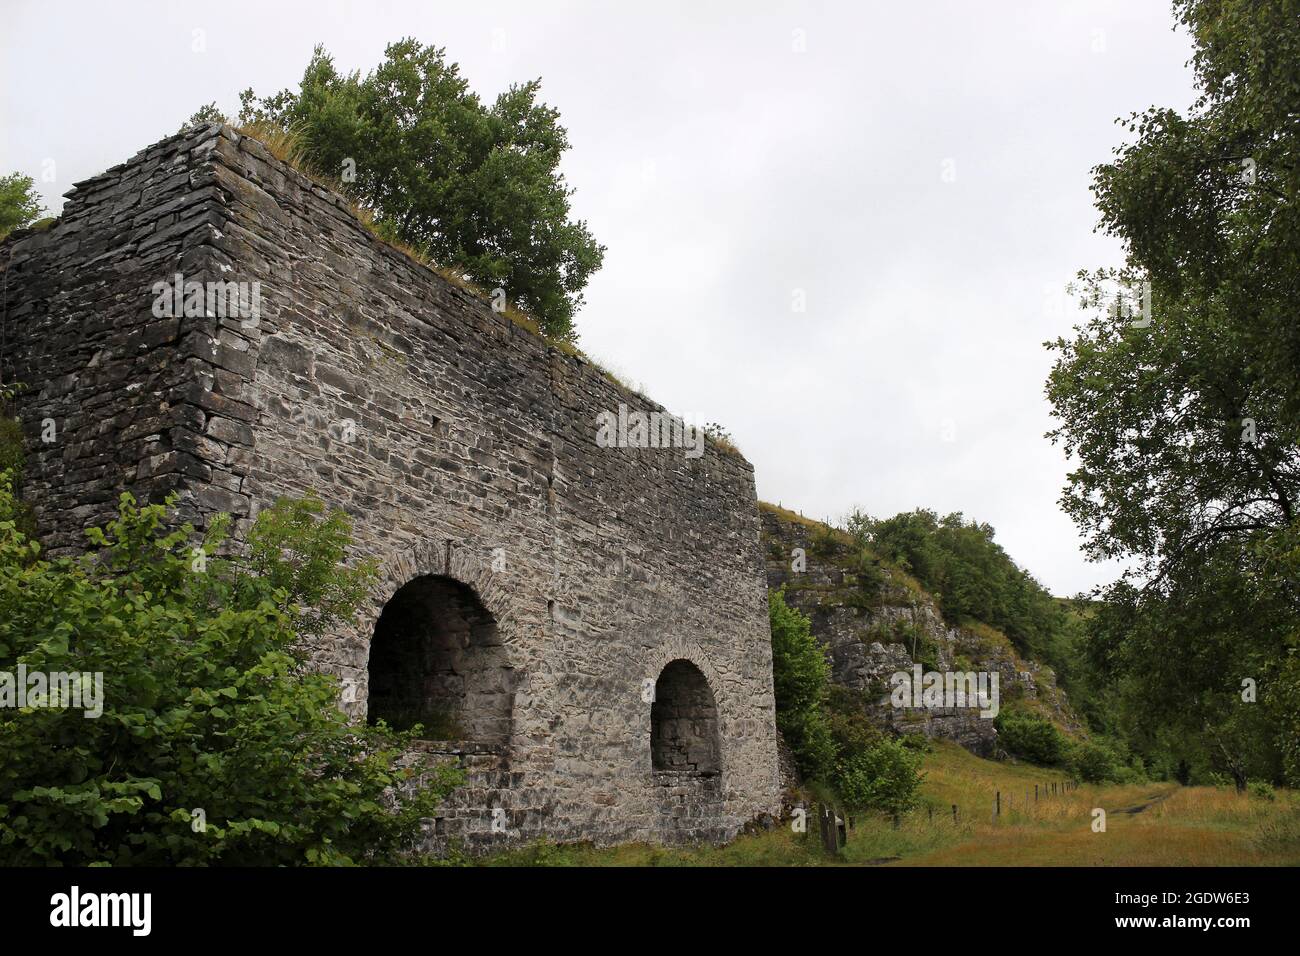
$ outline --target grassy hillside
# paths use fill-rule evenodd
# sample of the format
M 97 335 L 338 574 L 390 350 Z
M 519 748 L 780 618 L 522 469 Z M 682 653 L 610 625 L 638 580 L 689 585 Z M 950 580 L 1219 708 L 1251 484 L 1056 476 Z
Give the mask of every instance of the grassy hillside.
M 823 855 L 815 834 L 794 834 L 788 824 L 770 832 L 744 836 L 724 847 L 667 848 L 636 844 L 600 849 L 587 845 L 538 845 L 492 857 L 484 865 L 635 866 L 813 866 L 896 865 L 1193 866 L 1300 865 L 1300 794 L 1278 790 L 1273 801 L 1222 789 L 1155 783 L 1127 786 L 1084 786 L 1034 801 L 1032 788 L 1063 779 L 1040 768 L 980 759 L 952 743 L 937 742 L 924 761 L 923 806 L 905 816 L 896 830 L 886 818 L 858 819 L 846 847 L 835 860 Z M 1097 807 L 1107 810 L 1107 832 L 1092 832 L 1092 810 Z M 1003 815 L 992 820 L 994 793 L 1002 791 Z M 958 823 L 952 823 L 951 804 L 958 805 Z

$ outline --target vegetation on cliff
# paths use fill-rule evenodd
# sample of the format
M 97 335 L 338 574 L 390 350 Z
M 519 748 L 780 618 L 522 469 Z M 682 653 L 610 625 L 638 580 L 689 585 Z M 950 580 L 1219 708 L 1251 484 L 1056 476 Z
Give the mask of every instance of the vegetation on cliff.
M 1071 627 L 1066 610 L 1026 571 L 1018 566 L 994 540 L 995 530 L 987 523 L 968 521 L 958 512 L 940 518 L 935 512 L 919 509 L 879 521 L 857 510 L 846 519 L 846 528 L 862 546 L 914 575 L 927 590 L 936 595 L 946 620 L 954 626 L 969 621 L 983 622 L 1007 635 L 1021 654 L 1050 664 L 1064 684 L 1069 682 L 1072 667 Z
M 916 804 L 920 779 L 918 771 L 919 759 L 913 748 L 886 735 L 868 720 L 860 697 L 830 683 L 830 670 L 819 642 L 812 636 L 809 618 L 787 605 L 782 590 L 769 591 L 777 727 L 792 752 L 801 775 L 815 788 L 828 787 L 845 809 L 851 812 L 877 811 L 889 814 L 904 813 Z
M 795 594 L 815 593 L 818 608 L 849 607 L 868 615 L 863 638 L 901 647 L 909 659 L 928 671 L 953 669 L 961 671 L 1038 669 L 1037 692 L 1030 697 L 1020 682 L 1004 681 L 1000 689 L 1000 712 L 994 721 L 999 752 L 1091 782 L 1130 782 L 1147 778 L 1147 770 L 1119 737 L 1108 733 L 1105 720 L 1092 721 L 1095 706 L 1085 670 L 1079 667 L 1089 603 L 1054 598 L 1015 563 L 996 542 L 993 528 L 952 514 L 944 519 L 920 510 L 877 521 L 855 511 L 841 529 L 765 504 L 780 528 L 799 528 L 811 547 L 810 557 L 835 584 L 803 583 L 796 574 L 785 586 Z M 827 706 L 831 712 L 860 714 L 888 689 L 878 681 L 866 693 L 836 686 Z M 939 611 L 955 638 L 942 652 L 933 627 L 919 627 L 904 608 L 929 606 Z M 774 641 L 789 641 L 779 620 L 793 613 L 824 658 L 828 651 L 812 633 L 809 618 L 783 606 L 773 619 Z M 798 759 L 810 735 L 780 725 Z M 769 541 L 769 550 L 784 563 L 789 542 L 776 540 L 776 534 Z M 1072 704 L 1082 697 L 1084 724 L 1078 722 Z M 988 619 L 1013 629 L 1020 639 L 1014 640 Z M 1036 659 L 1035 648 L 1048 649 Z

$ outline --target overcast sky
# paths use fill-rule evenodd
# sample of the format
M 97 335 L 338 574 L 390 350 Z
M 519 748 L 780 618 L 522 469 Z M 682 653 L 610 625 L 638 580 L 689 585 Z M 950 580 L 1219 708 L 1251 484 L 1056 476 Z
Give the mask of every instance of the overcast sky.
M 1118 263 L 1118 244 L 1095 233 L 1089 170 L 1122 141 L 1114 118 L 1153 104 L 1184 108 L 1191 102 L 1190 44 L 1164 0 L 798 3 L 333 2 L 90 3 L 4 1 L 0 39 L 0 171 L 32 174 L 54 212 L 73 182 L 94 175 L 174 130 L 204 102 L 235 112 L 243 87 L 265 94 L 296 84 L 317 41 L 347 70 L 377 66 L 386 43 L 407 35 L 446 48 L 478 93 L 489 99 L 512 83 L 541 76 L 544 100 L 559 109 L 574 145 L 564 165 L 575 211 L 609 249 L 577 321 L 583 349 L 671 409 L 726 426 L 756 469 L 759 496 L 816 517 L 840 518 L 855 505 L 879 517 L 921 506 L 992 523 L 1004 548 L 1054 593 L 1071 594 L 1112 578 L 1114 570 L 1084 561 L 1075 527 L 1057 506 L 1068 463 L 1043 435 L 1053 425 L 1042 390 L 1052 357 L 1042 346 L 1079 319 L 1062 288 L 1078 269 Z

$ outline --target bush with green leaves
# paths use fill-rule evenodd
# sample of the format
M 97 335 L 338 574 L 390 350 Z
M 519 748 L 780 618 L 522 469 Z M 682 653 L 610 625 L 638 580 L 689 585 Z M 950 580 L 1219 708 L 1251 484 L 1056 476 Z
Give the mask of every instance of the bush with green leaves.
M 64 706 L 0 708 L 0 865 L 277 865 L 403 862 L 422 837 L 420 822 L 461 778 L 452 769 L 419 767 L 428 786 L 413 786 L 409 736 L 352 722 L 340 711 L 339 681 L 305 666 L 302 637 L 347 621 L 371 581 L 374 567 L 342 565 L 350 531 L 346 515 L 325 513 L 319 500 L 281 501 L 258 517 L 242 559 L 216 557 L 228 522 L 219 519 L 201 542 L 189 525 L 169 531 L 166 506 L 142 506 L 123 494 L 116 519 L 90 533 L 91 551 L 81 558 L 44 559 L 37 544 L 17 529 L 10 477 L 0 479 L 0 672 L 102 673 L 101 716 Z
M 787 605 L 783 589 L 769 592 L 769 612 L 772 642 L 773 672 L 777 727 L 792 752 L 799 771 L 806 778 L 822 777 L 832 766 L 834 747 L 825 710 L 830 674 L 830 668 L 821 645 L 813 636 L 809 618 Z
M 837 758 L 833 774 L 833 786 L 846 808 L 852 812 L 873 810 L 892 815 L 904 813 L 918 805 L 921 755 L 901 741 L 890 738 L 884 738 L 864 749 L 843 753 Z
M 916 806 L 919 800 L 921 753 L 905 741 L 889 737 L 868 718 L 861 693 L 836 685 L 831 688 L 827 701 L 831 734 L 835 747 L 835 755 L 828 781 L 847 811 L 854 812 L 877 811 L 891 815 L 904 813 Z
M 1089 783 L 1099 783 L 1117 781 L 1123 774 L 1124 766 L 1111 749 L 1096 741 L 1082 741 L 1069 748 L 1068 760 L 1072 770 L 1080 780 Z
M 1012 754 L 1040 764 L 1053 765 L 1060 763 L 1065 753 L 1066 740 L 1057 727 L 1044 717 L 1021 710 L 1003 710 L 995 719 L 995 725 L 1002 747 Z
M 832 684 L 823 648 L 812 634 L 809 618 L 786 604 L 783 590 L 769 592 L 777 726 L 793 753 L 804 780 L 827 785 L 850 812 L 874 810 L 892 814 L 905 812 L 917 803 L 920 781 L 919 767 L 921 756 L 915 749 L 886 736 L 867 716 L 862 693 Z
M 1271 802 L 1276 800 L 1276 793 L 1272 785 L 1266 781 L 1259 780 L 1249 781 L 1247 791 L 1250 797 Z

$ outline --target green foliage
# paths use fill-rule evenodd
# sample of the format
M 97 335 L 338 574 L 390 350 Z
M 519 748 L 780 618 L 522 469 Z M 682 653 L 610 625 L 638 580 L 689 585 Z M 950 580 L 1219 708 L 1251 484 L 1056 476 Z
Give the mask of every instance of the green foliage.
M 921 755 L 901 741 L 885 738 L 867 748 L 843 752 L 836 762 L 833 779 L 835 788 L 846 808 L 853 812 L 874 810 L 889 814 L 902 814 L 919 805 Z
M 1249 782 L 1247 791 L 1250 797 L 1271 802 L 1276 800 L 1276 794 L 1272 785 L 1265 781 L 1255 780 Z
M 0 474 L 7 474 L 12 494 L 6 506 L 7 520 L 13 520 L 18 531 L 30 538 L 35 538 L 36 530 L 32 510 L 28 504 L 21 500 L 21 478 L 26 457 L 23 431 L 15 410 L 15 398 L 24 386 L 20 384 L 0 384 Z
M 1057 727 L 1044 717 L 1024 711 L 1004 709 L 997 716 L 994 721 L 1001 745 L 1010 753 L 1043 765 L 1057 765 L 1065 754 L 1066 740 Z
M 932 511 L 920 509 L 878 521 L 858 512 L 849 520 L 849 529 L 866 547 L 915 576 L 925 588 L 937 595 L 946 618 L 955 623 L 979 621 L 1004 631 L 1022 654 L 1051 664 L 1065 686 L 1069 684 L 1071 673 L 1071 645 L 1066 614 L 1055 599 L 1025 571 L 1017 566 L 994 540 L 994 529 L 986 523 L 967 522 L 959 512 L 941 518 Z
M 921 754 L 906 742 L 908 738 L 896 740 L 885 735 L 867 716 L 861 694 L 838 685 L 832 687 L 827 699 L 827 705 L 835 753 L 828 781 L 845 809 L 852 813 L 876 811 L 892 815 L 904 813 L 919 804 Z
M 825 699 L 825 706 L 832 738 L 837 751 L 842 754 L 868 749 L 886 738 L 884 732 L 868 717 L 863 696 L 855 690 L 836 684 L 831 684 Z
M 16 172 L 0 178 L 0 240 L 15 229 L 27 226 L 39 219 L 45 210 L 34 188 L 34 179 Z
M 1292 4 L 1220 0 L 1177 0 L 1175 10 L 1196 43 L 1192 63 L 1202 96 L 1186 113 L 1154 107 L 1123 122 L 1134 139 L 1093 172 L 1102 228 L 1123 242 L 1128 257 L 1123 269 L 1090 277 L 1149 283 L 1150 312 L 1138 323 L 1117 309 L 1104 309 L 1050 347 L 1058 354 L 1046 390 L 1060 425 L 1050 434 L 1076 462 L 1061 502 L 1082 530 L 1091 556 L 1124 560 L 1132 572 L 1106 592 L 1106 606 L 1088 620 L 1086 667 L 1116 731 L 1152 765 L 1175 765 L 1228 778 L 1241 790 L 1249 778 L 1299 780 L 1296 754 L 1300 709 L 1291 650 L 1300 631 L 1300 510 L 1300 290 L 1290 278 L 1300 272 L 1300 130 L 1294 119 L 1300 81 L 1300 21 Z M 1259 701 L 1242 699 L 1243 677 L 1258 683 Z
M 1070 765 L 1080 780 L 1089 783 L 1099 783 L 1116 780 L 1120 774 L 1121 766 L 1112 751 L 1101 744 L 1091 741 L 1082 741 L 1070 748 Z
M 18 390 L 18 386 L 0 384 L 0 472 L 8 471 L 13 478 L 21 473 L 25 460 L 25 449 L 21 425 L 14 412 L 14 400 Z
M 862 548 L 858 556 L 855 570 L 858 590 L 861 596 L 863 605 L 867 607 L 878 607 L 882 602 L 882 592 L 887 580 L 886 573 L 881 561 L 873 552 L 866 548 Z
M 911 621 L 897 620 L 893 628 L 895 639 L 909 648 L 909 653 L 914 663 L 922 664 L 924 671 L 939 671 L 941 667 L 939 645 L 928 629 L 920 627 Z
M 821 646 L 813 636 L 808 618 L 786 604 L 783 590 L 769 591 L 769 612 L 772 638 L 773 674 L 777 726 L 794 755 L 800 773 L 806 777 L 821 777 L 832 764 L 834 747 L 824 707 L 828 692 L 830 669 Z
M 1300 656 L 1295 647 L 1291 647 L 1281 668 L 1275 693 L 1276 707 L 1280 724 L 1277 735 L 1277 739 L 1282 765 L 1283 778 L 1287 786 L 1300 789 Z
M 406 243 L 489 289 L 498 288 L 537 320 L 547 336 L 571 342 L 575 337 L 572 321 L 589 278 L 601 265 L 605 248 L 595 242 L 584 222 L 569 220 L 571 192 L 558 168 L 570 141 L 556 110 L 538 102 L 540 80 L 512 86 L 489 106 L 481 101 L 442 50 L 405 39 L 387 46 L 384 61 L 368 75 L 339 73 L 325 50 L 318 45 L 297 89 L 257 99 L 250 88 L 241 95 L 240 122 L 269 124 L 301 134 L 307 163 L 329 176 L 343 178 L 343 190 L 373 214 L 380 234 Z
M 181 125 L 178 132 L 183 132 L 193 128 L 215 124 L 225 124 L 229 122 L 228 117 L 217 107 L 216 103 L 212 102 L 201 107 L 193 113 L 187 121 Z
M 773 640 L 773 666 L 778 728 L 792 750 L 801 773 L 814 789 L 827 785 L 849 812 L 875 810 L 891 814 L 904 812 L 918 801 L 920 756 L 915 749 L 885 736 L 868 718 L 861 693 L 830 683 L 830 669 L 821 646 L 812 635 L 809 618 L 785 604 L 783 589 L 769 592 L 769 607 Z
M 377 572 L 377 563 L 369 559 L 350 569 L 344 566 L 350 536 L 350 520 L 344 511 L 335 510 L 326 515 L 324 504 L 316 497 L 301 499 L 282 499 L 261 513 L 247 536 L 248 553 L 246 565 L 248 573 L 239 580 L 257 579 L 259 588 L 266 585 L 284 597 L 280 608 L 290 615 L 295 631 L 302 636 L 319 635 L 349 616 L 364 598 Z
M 249 561 L 217 558 L 224 522 L 217 522 L 200 544 L 190 526 L 167 531 L 165 506 L 140 506 L 123 494 L 116 519 L 89 534 L 94 551 L 85 558 L 45 560 L 12 520 L 14 504 L 7 477 L 0 486 L 0 670 L 102 674 L 102 714 L 92 719 L 73 707 L 0 708 L 0 861 L 7 865 L 189 865 L 198 864 L 283 865 L 399 862 L 420 836 L 420 822 L 459 779 L 455 771 L 424 769 L 426 785 L 400 797 L 414 771 L 402 768 L 411 738 L 350 722 L 339 708 L 339 682 L 306 667 L 295 622 L 318 628 L 347 618 L 372 571 L 339 567 L 350 530 L 339 514 L 323 515 L 318 501 L 279 503 L 257 520 Z
M 835 557 L 841 553 L 843 545 L 834 527 L 824 522 L 813 525 L 810 531 L 809 538 L 810 551 L 816 556 L 829 559 Z

